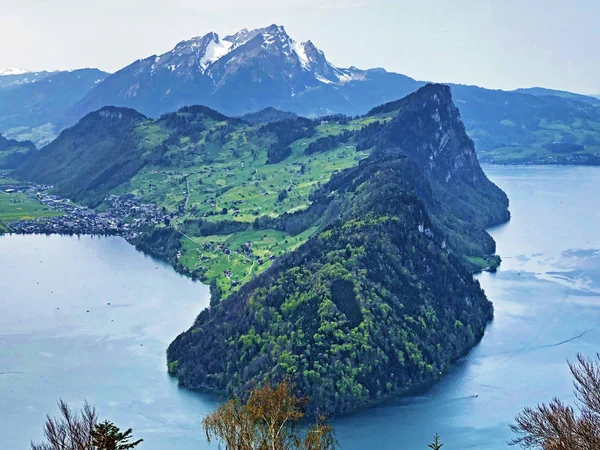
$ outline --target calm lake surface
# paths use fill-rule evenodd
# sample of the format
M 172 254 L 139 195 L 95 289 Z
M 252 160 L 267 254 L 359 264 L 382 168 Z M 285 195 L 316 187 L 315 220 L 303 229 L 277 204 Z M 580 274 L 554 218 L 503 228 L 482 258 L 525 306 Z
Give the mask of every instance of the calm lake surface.
M 25 450 L 31 439 L 39 439 L 45 414 L 56 412 L 55 401 L 60 397 L 78 407 L 84 398 L 96 405 L 101 417 L 107 417 L 145 439 L 140 450 L 193 450 L 218 447 L 205 444 L 199 427 L 202 417 L 220 400 L 215 395 L 184 390 L 165 373 L 165 348 L 178 333 L 190 326 L 198 312 L 208 304 L 208 288 L 178 275 L 168 266 L 143 255 L 119 238 L 40 236 L 2 236 L 0 240 L 0 450 Z M 512 221 L 491 231 L 504 262 L 497 274 L 481 274 L 478 278 L 495 306 L 495 317 L 480 345 L 458 363 L 456 369 L 439 382 L 418 392 L 335 420 L 342 450 L 424 450 L 436 431 L 442 436 L 445 450 L 505 450 L 511 435 L 507 424 L 523 407 L 558 396 L 570 402 L 573 398 L 566 360 L 581 352 L 592 357 L 600 348 L 600 168 L 572 167 L 484 167 L 489 177 L 506 191 L 511 201 Z

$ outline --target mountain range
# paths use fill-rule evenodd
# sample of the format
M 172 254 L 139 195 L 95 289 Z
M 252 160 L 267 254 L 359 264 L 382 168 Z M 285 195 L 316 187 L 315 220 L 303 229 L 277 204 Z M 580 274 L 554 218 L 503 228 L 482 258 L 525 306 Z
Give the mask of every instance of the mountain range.
M 448 86 L 428 84 L 401 100 L 381 105 L 358 117 L 335 115 L 312 119 L 286 115 L 283 120 L 247 122 L 202 106 L 184 107 L 155 120 L 130 108 L 109 106 L 90 113 L 20 165 L 13 175 L 55 186 L 55 193 L 106 212 L 111 195 L 138 199 L 140 205 L 154 204 L 169 218 L 129 235 L 130 242 L 145 251 L 170 261 L 177 270 L 211 285 L 211 308 L 201 313 L 191 330 L 183 334 L 168 349 L 169 370 L 186 386 L 215 388 L 239 393 L 253 383 L 290 377 L 316 406 L 333 413 L 346 412 L 416 384 L 436 378 L 481 338 L 493 309 L 471 272 L 494 262 L 495 243 L 484 228 L 508 220 L 508 198 L 483 173 Z M 269 109 L 258 118 L 275 113 Z M 125 223 L 136 223 L 135 215 Z
M 85 68 L 81 73 L 37 74 L 20 74 L 0 76 L 0 131 L 9 137 L 31 139 L 39 146 L 46 143 L 62 129 L 75 123 L 88 113 L 106 106 L 120 106 L 132 108 L 147 116 L 156 118 L 185 106 L 204 105 L 231 116 L 241 116 L 271 107 L 311 118 L 331 114 L 361 115 L 377 105 L 401 98 L 423 86 L 425 82 L 381 69 L 340 68 L 329 62 L 324 53 L 310 41 L 300 43 L 291 38 L 282 26 L 273 25 L 263 28 L 243 31 L 223 37 L 213 32 L 181 42 L 169 52 L 140 59 L 111 75 Z M 482 161 L 501 163 L 535 163 L 600 164 L 600 101 L 594 97 L 541 88 L 522 89 L 512 92 L 451 84 L 455 101 L 459 108 L 469 136 L 473 139 Z M 1 86 L 26 79 L 34 82 L 8 91 Z M 63 85 L 54 81 L 55 76 L 69 79 L 79 76 L 77 83 L 68 82 Z M 555 147 L 556 143 L 569 145 Z
M 61 130 L 64 126 L 64 117 L 73 105 L 104 79 L 109 74 L 95 69 L 79 69 L 81 70 L 49 72 L 26 72 L 15 70 L 0 72 L 0 132 L 6 136 L 21 140 L 32 140 L 40 147 L 50 142 Z
M 299 98 L 328 85 L 340 86 L 365 77 L 365 72 L 354 68 L 340 69 L 329 63 L 322 52 L 310 41 L 298 43 L 288 36 L 283 27 L 273 25 L 265 28 L 249 31 L 245 29 L 235 34 L 221 38 L 215 32 L 181 42 L 170 52 L 160 55 L 154 55 L 135 62 L 109 77 L 76 105 L 73 110 L 74 117 L 80 117 L 105 105 L 128 106 L 153 117 L 191 104 L 202 104 L 231 115 L 238 115 L 272 106 L 279 108 L 297 103 Z M 327 111 L 318 111 L 307 105 L 311 109 L 301 110 L 297 107 L 289 108 L 302 114 L 319 114 Z

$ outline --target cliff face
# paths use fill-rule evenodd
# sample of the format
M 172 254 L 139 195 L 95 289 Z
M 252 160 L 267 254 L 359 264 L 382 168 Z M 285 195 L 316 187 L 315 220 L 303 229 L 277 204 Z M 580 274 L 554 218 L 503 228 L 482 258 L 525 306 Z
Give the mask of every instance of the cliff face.
M 169 369 L 185 386 L 218 388 L 239 394 L 246 388 L 266 380 L 277 381 L 289 376 L 303 392 L 312 398 L 313 406 L 342 413 L 436 376 L 476 343 L 492 315 L 492 307 L 459 258 L 467 251 L 493 250 L 494 243 L 483 227 L 508 216 L 506 196 L 482 173 L 447 86 L 431 85 L 402 100 L 370 112 L 379 121 L 357 136 L 357 146 L 374 149 L 372 155 L 358 166 L 339 173 L 314 194 L 310 209 L 280 218 L 278 228 L 318 225 L 322 230 L 301 247 L 280 259 L 274 266 L 223 301 L 200 314 L 192 328 L 178 337 L 168 349 Z
M 422 198 L 437 225 L 446 233 L 457 251 L 465 254 L 494 253 L 495 244 L 484 228 L 509 220 L 508 199 L 505 193 L 488 179 L 480 167 L 472 140 L 467 135 L 458 110 L 452 100 L 449 86 L 430 84 L 403 99 L 380 106 L 370 111 L 368 116 L 377 117 L 397 111 L 396 116 L 382 127 L 373 139 L 377 148 L 375 155 L 404 154 L 413 159 L 430 182 L 434 193 L 433 200 Z M 454 216 L 460 220 L 445 220 L 449 216 Z
M 426 175 L 449 185 L 461 181 L 474 185 L 486 178 L 478 163 L 473 144 L 467 135 L 458 110 L 453 102 L 449 86 L 429 84 L 417 92 L 397 101 L 372 110 L 368 115 L 375 116 L 378 111 L 383 112 L 395 110 L 399 112 L 378 138 L 391 148 L 400 150 L 415 160 Z

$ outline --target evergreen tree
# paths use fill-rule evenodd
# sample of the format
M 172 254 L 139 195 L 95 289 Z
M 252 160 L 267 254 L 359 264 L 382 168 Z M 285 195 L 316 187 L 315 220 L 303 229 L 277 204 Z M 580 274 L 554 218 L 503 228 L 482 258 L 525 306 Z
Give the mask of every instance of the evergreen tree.
M 444 445 L 440 443 L 440 437 L 437 433 L 434 437 L 434 441 L 430 444 L 427 446 L 433 450 L 440 450 L 443 446 Z
M 143 441 L 141 439 L 134 442 L 129 442 L 132 438 L 132 429 L 123 432 L 111 422 L 105 421 L 101 423 L 96 422 L 98 418 L 95 408 L 86 402 L 81 412 L 73 412 L 66 403 L 60 400 L 58 404 L 60 416 L 56 418 L 47 416 L 44 429 L 45 442 L 39 444 L 31 443 L 31 450 L 131 450 Z
M 211 297 L 210 302 L 210 306 L 214 306 L 218 304 L 219 304 L 222 295 L 222 291 L 217 282 L 214 278 L 210 284 L 209 292 L 210 292 Z
M 132 449 L 138 445 L 144 440 L 141 439 L 133 442 L 129 442 L 132 437 L 132 430 L 131 428 L 122 433 L 119 428 L 110 421 L 105 421 L 96 425 L 92 433 L 93 443 L 93 448 L 96 450 L 128 450 Z

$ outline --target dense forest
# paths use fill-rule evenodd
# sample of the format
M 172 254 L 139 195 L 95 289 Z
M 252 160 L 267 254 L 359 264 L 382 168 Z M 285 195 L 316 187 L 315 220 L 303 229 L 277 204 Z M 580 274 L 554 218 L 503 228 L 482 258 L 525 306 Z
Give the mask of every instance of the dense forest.
M 289 376 L 302 392 L 312 398 L 312 405 L 333 412 L 348 411 L 417 383 L 435 378 L 481 338 L 487 321 L 492 318 L 492 307 L 477 283 L 445 244 L 443 235 L 432 223 L 410 180 L 419 178 L 417 165 L 403 155 L 380 160 L 366 161 L 354 170 L 352 179 L 341 174 L 330 181 L 340 197 L 351 200 L 355 207 L 346 209 L 339 218 L 295 251 L 286 255 L 267 271 L 224 300 L 201 313 L 190 331 L 179 336 L 168 349 L 169 369 L 186 386 L 216 388 L 239 394 L 249 387 L 264 380 L 279 381 Z
M 8 139 L 0 135 L 0 170 L 14 169 L 23 163 L 36 149 L 35 145 L 30 141 L 17 141 L 12 139 Z
M 16 174 L 22 177 L 47 184 L 58 184 L 60 193 L 66 197 L 95 206 L 102 202 L 106 192 L 134 176 L 146 163 L 140 151 L 134 130 L 136 126 L 143 122 L 147 118 L 133 110 L 121 108 L 107 107 L 82 119 L 77 126 L 64 130 L 57 139 L 27 160 L 16 170 Z
M 427 85 L 408 97 L 358 118 L 335 115 L 314 120 L 287 116 L 282 120 L 256 126 L 203 107 L 191 107 L 151 120 L 132 110 L 110 107 L 91 114 L 21 166 L 16 174 L 44 182 L 58 182 L 55 192 L 98 208 L 107 194 L 133 194 L 143 202 L 158 204 L 169 217 L 157 225 L 139 231 L 131 240 L 138 248 L 170 261 L 176 269 L 211 285 L 211 307 L 200 314 L 191 330 L 178 337 L 168 350 L 169 369 L 185 386 L 223 389 L 238 394 L 254 384 L 290 378 L 313 401 L 312 405 L 334 412 L 348 411 L 421 382 L 436 378 L 479 340 L 493 309 L 470 272 L 494 259 L 495 244 L 484 228 L 508 219 L 507 196 L 483 174 L 447 85 Z

